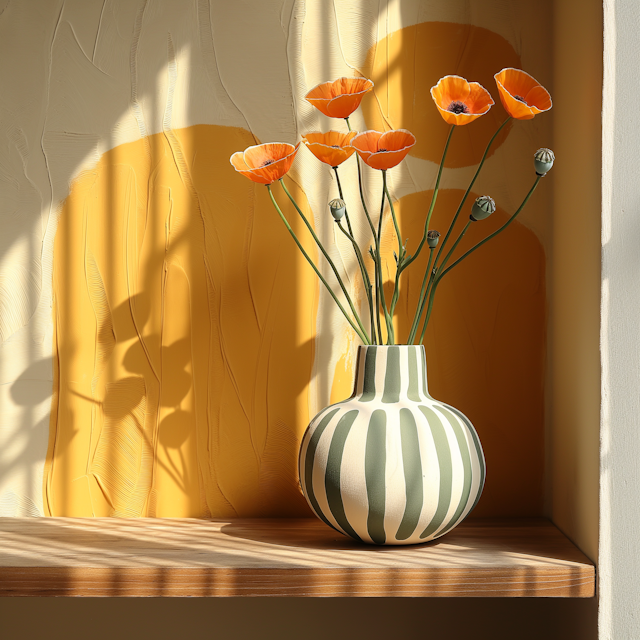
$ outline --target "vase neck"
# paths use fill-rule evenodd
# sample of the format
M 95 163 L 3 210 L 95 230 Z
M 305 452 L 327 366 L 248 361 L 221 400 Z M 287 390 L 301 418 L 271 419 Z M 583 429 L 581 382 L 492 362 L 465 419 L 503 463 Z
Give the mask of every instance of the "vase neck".
M 357 370 L 355 383 L 354 396 L 364 402 L 375 399 L 387 403 L 403 401 L 412 401 L 419 402 L 428 396 L 427 377 L 425 351 L 422 345 L 415 346 L 400 345 L 398 346 L 360 346 L 358 352 Z

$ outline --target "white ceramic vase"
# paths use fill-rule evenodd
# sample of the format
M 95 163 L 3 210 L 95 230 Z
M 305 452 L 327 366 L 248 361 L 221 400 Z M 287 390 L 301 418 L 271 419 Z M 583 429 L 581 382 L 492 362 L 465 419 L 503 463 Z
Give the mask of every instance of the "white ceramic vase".
M 354 394 L 347 400 L 327 407 L 312 420 L 302 440 L 299 458 L 299 472 L 301 488 L 314 513 L 327 524 L 340 532 L 363 542 L 382 545 L 403 545 L 427 542 L 443 535 L 462 521 L 477 504 L 483 488 L 485 476 L 485 461 L 477 433 L 470 422 L 460 411 L 431 397 L 428 392 L 424 346 L 359 346 Z

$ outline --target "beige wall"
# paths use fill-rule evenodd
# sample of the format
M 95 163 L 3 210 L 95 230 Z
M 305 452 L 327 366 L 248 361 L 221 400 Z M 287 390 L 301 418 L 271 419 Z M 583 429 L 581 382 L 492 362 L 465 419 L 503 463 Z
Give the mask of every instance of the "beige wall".
M 557 160 L 553 170 L 554 190 L 551 258 L 548 267 L 550 290 L 548 394 L 547 483 L 548 512 L 556 524 L 593 560 L 597 558 L 598 544 L 599 426 L 600 412 L 600 356 L 599 352 L 600 306 L 601 119 L 602 89 L 602 4 L 597 0 L 557 0 L 554 4 L 555 33 L 554 38 L 554 147 Z
M 523 40 L 529 62 L 535 59 L 537 49 L 555 48 L 554 81 L 550 89 L 554 98 L 553 120 L 555 129 L 552 144 L 558 159 L 553 175 L 544 185 L 555 192 L 551 216 L 541 216 L 537 224 L 532 216 L 525 219 L 544 242 L 548 258 L 549 310 L 547 472 L 547 511 L 558 525 L 593 559 L 597 553 L 598 501 L 599 349 L 600 215 L 601 3 L 596 0 L 560 0 L 538 3 L 512 2 L 513 11 L 522 11 L 522 24 L 529 24 L 529 14 L 554 8 L 554 33 L 540 32 L 538 42 L 530 37 Z M 524 640 L 542 637 L 587 640 L 595 637 L 595 601 L 529 600 L 451 600 L 343 601 L 241 600 L 221 601 L 197 600 L 118 600 L 0 599 L 0 620 L 7 637 L 81 637 L 89 619 L 101 621 L 93 638 L 134 637 L 202 637 L 243 638 L 250 637 L 279 638 L 298 637 L 302 628 L 306 639 L 325 637 L 386 637 L 400 630 L 447 640 L 463 637 Z M 454 632 L 449 626 L 452 618 L 456 624 Z M 344 633 L 335 632 L 340 624 Z

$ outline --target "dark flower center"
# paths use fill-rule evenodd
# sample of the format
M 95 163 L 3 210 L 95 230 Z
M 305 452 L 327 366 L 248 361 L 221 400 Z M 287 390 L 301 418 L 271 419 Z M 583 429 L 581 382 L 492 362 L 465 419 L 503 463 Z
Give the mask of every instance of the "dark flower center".
M 332 149 L 333 148 L 339 149 L 341 147 L 338 145 L 331 145 Z
M 378 149 L 377 153 L 378 152 L 387 152 L 388 150 L 389 149 L 381 148 L 383 149 Z
M 270 160 L 266 160 L 260 167 L 261 168 L 265 167 L 275 162 L 274 161 L 273 159 L 268 159 Z
M 469 113 L 469 108 L 463 102 L 457 101 L 452 101 L 448 107 L 447 106 L 447 111 L 451 112 L 455 114 L 464 114 Z
M 528 104 L 524 98 L 523 97 L 519 95 L 516 95 L 512 97 L 516 98 L 515 99 L 523 103 L 528 106 Z

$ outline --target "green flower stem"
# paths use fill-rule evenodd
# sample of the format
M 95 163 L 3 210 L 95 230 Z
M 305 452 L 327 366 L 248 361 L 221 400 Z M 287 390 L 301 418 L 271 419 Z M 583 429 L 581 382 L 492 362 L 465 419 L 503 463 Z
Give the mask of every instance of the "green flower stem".
M 367 207 L 364 195 L 362 175 L 360 164 L 360 159 L 356 151 L 356 159 L 358 175 L 359 192 L 363 209 L 371 230 L 374 243 L 377 247 L 378 241 L 375 228 Z M 379 297 L 378 284 L 380 277 L 377 271 L 378 269 L 378 263 L 374 255 L 372 257 L 374 261 L 376 301 L 376 307 L 377 311 L 376 315 L 378 334 L 380 344 L 382 344 L 382 335 L 380 323 L 379 304 Z M 348 117 L 344 119 L 350 132 L 352 131 L 352 129 Z
M 436 257 L 435 263 L 436 269 L 438 266 L 440 255 L 443 251 L 446 244 L 451 234 L 462 209 L 469 195 L 482 168 L 491 147 L 496 138 L 500 132 L 513 117 L 508 116 L 506 120 L 502 123 L 493 135 L 486 148 L 474 175 L 466 191 L 450 224 L 447 232 L 441 244 Z
M 349 316 L 344 308 L 337 298 L 335 294 L 312 260 L 302 246 L 295 233 L 289 224 L 274 198 L 270 185 L 266 185 L 272 202 L 283 222 L 302 253 L 330 294 L 353 329 L 366 346 L 371 343 Z
M 358 175 L 359 192 L 363 209 L 371 230 L 375 246 L 378 247 L 378 239 L 375 228 L 367 207 L 364 195 L 362 175 L 360 164 L 360 159 L 356 151 L 356 159 Z M 374 255 L 372 257 L 374 261 L 376 302 L 376 309 L 378 310 L 376 314 L 378 334 L 380 344 L 382 344 L 382 335 L 380 322 L 379 303 L 380 294 L 378 285 L 382 275 L 378 273 L 379 264 Z M 344 119 L 350 132 L 352 131 L 352 129 L 348 117 Z
M 537 176 L 535 182 L 525 198 L 517 210 L 505 224 L 496 231 L 478 243 L 459 258 L 438 277 L 438 282 L 448 272 L 477 249 L 484 244 L 500 233 L 510 225 L 520 213 L 523 209 L 534 192 L 542 176 Z
M 441 160 L 429 209 L 425 222 L 423 236 L 415 253 L 405 261 L 402 263 L 401 270 L 405 269 L 417 258 L 426 242 L 429 225 L 435 206 L 444 165 L 451 138 L 456 125 L 451 125 Z
M 383 342 L 380 318 L 380 308 L 379 283 L 378 265 L 375 253 L 370 246 L 370 254 L 374 263 L 375 294 L 376 309 L 376 313 L 375 315 L 377 323 L 378 339 L 378 344 L 382 346 Z
M 364 286 L 366 290 L 370 313 L 371 326 L 370 330 L 373 341 L 374 344 L 376 341 L 373 306 L 372 287 L 360 249 L 352 235 L 347 232 L 339 221 L 337 221 L 337 225 L 345 236 L 351 241 L 359 263 Z
M 439 274 L 434 282 L 430 303 L 421 337 L 422 342 L 430 316 L 436 288 L 439 283 L 446 274 L 477 249 L 503 231 L 512 223 L 521 212 L 536 189 L 542 176 L 537 176 L 533 185 L 527 194 L 520 206 L 507 222 L 503 224 L 500 228 L 475 245 L 465 253 L 446 269 Z
M 362 282 L 369 281 L 370 283 L 362 255 L 356 241 L 355 240 L 348 213 L 345 208 L 345 217 L 348 229 L 348 236 L 352 243 L 360 268 L 363 280 Z M 335 174 L 339 191 L 340 198 L 344 201 L 343 194 L 339 177 L 337 167 L 333 167 Z M 367 295 L 370 306 L 373 307 L 373 301 L 370 289 L 367 289 Z M 372 326 L 370 330 L 375 343 L 375 330 Z
M 379 287 L 379 282 L 382 275 L 378 272 L 379 264 L 375 256 L 372 256 L 374 260 L 374 274 L 376 298 L 376 312 L 375 316 L 377 323 L 378 336 L 380 345 L 383 344 L 380 318 Z M 361 199 L 362 206 L 371 229 L 374 242 L 374 245 L 377 247 L 379 243 L 376 231 L 366 206 L 363 189 L 360 165 L 360 160 L 356 152 L 356 158 L 358 173 L 359 190 Z
M 383 189 L 389 204 L 392 217 L 397 237 L 398 245 L 398 253 L 396 263 L 397 265 L 394 286 L 394 291 L 390 307 L 389 314 L 393 319 L 393 317 L 399 296 L 399 279 L 402 271 L 400 267 L 404 257 L 404 249 L 402 243 L 400 231 L 390 194 L 387 186 L 386 177 L 386 170 L 383 170 Z
M 428 306 L 421 334 L 420 343 L 424 338 L 427 324 L 430 317 L 435 297 L 435 293 L 440 279 L 437 272 L 437 266 L 436 268 L 436 274 L 428 298 Z M 473 221 L 469 220 L 459 235 L 451 249 L 446 256 L 440 268 L 443 269 L 446 265 L 448 261 L 467 231 L 472 222 Z M 423 307 L 420 311 L 420 317 L 424 311 L 424 306 L 425 302 L 423 300 Z
M 421 315 L 421 311 L 427 291 L 427 284 L 430 283 L 433 275 L 431 268 L 432 261 L 434 256 L 434 248 L 430 248 L 430 253 L 427 267 L 423 279 L 418 303 L 408 338 L 407 344 L 411 345 L 414 344 L 415 336 L 417 332 L 419 322 Z
M 380 214 L 378 222 L 378 230 L 376 240 L 376 254 L 378 277 L 378 287 L 380 294 L 380 301 L 384 315 L 387 331 L 387 345 L 392 345 L 395 343 L 394 338 L 394 333 L 390 315 L 389 315 L 386 303 L 383 285 L 382 268 L 380 249 L 380 242 L 382 227 L 384 208 L 386 197 L 385 193 L 383 190 Z M 383 181 L 384 179 L 384 171 L 383 173 Z
M 372 233 L 374 241 L 375 243 L 376 237 L 376 233 L 374 225 L 368 211 L 365 200 L 364 196 L 362 178 L 361 170 L 360 165 L 360 159 L 356 151 L 356 158 L 358 174 L 359 189 L 361 200 L 362 205 Z M 349 121 L 348 116 L 345 120 L 347 124 L 349 131 L 352 131 Z
M 453 253 L 464 236 L 472 222 L 471 218 L 460 233 L 454 244 L 444 259 L 440 267 L 435 267 L 436 273 L 430 293 L 429 292 L 427 314 L 425 318 L 425 321 L 421 335 L 421 339 L 422 341 L 426 329 L 433 305 L 435 294 L 440 278 L 438 275 L 438 269 L 444 269 Z M 422 315 L 424 309 L 421 309 L 420 314 Z
M 344 202 L 344 198 L 338 173 L 337 166 L 332 167 L 335 173 L 338 188 L 339 192 L 339 196 Z M 345 217 L 350 235 L 353 236 L 353 232 L 348 214 L 348 213 L 345 209 Z
M 391 197 L 388 188 L 386 178 L 387 170 L 382 170 L 383 178 L 383 189 L 389 203 L 392 218 L 397 236 L 398 244 L 398 257 L 401 258 L 401 254 L 403 250 L 400 231 Z
M 453 246 L 447 254 L 440 267 L 440 269 L 444 269 L 454 251 L 472 223 L 471 218 L 466 224 L 456 240 Z
M 318 247 L 326 259 L 330 266 L 349 305 L 355 319 L 362 332 L 367 338 L 366 344 L 371 344 L 371 340 L 368 335 L 361 321 L 353 303 L 339 274 L 337 268 L 317 236 L 313 228 L 288 190 L 283 180 L 279 180 L 286 194 L 294 206 L 307 227 Z

